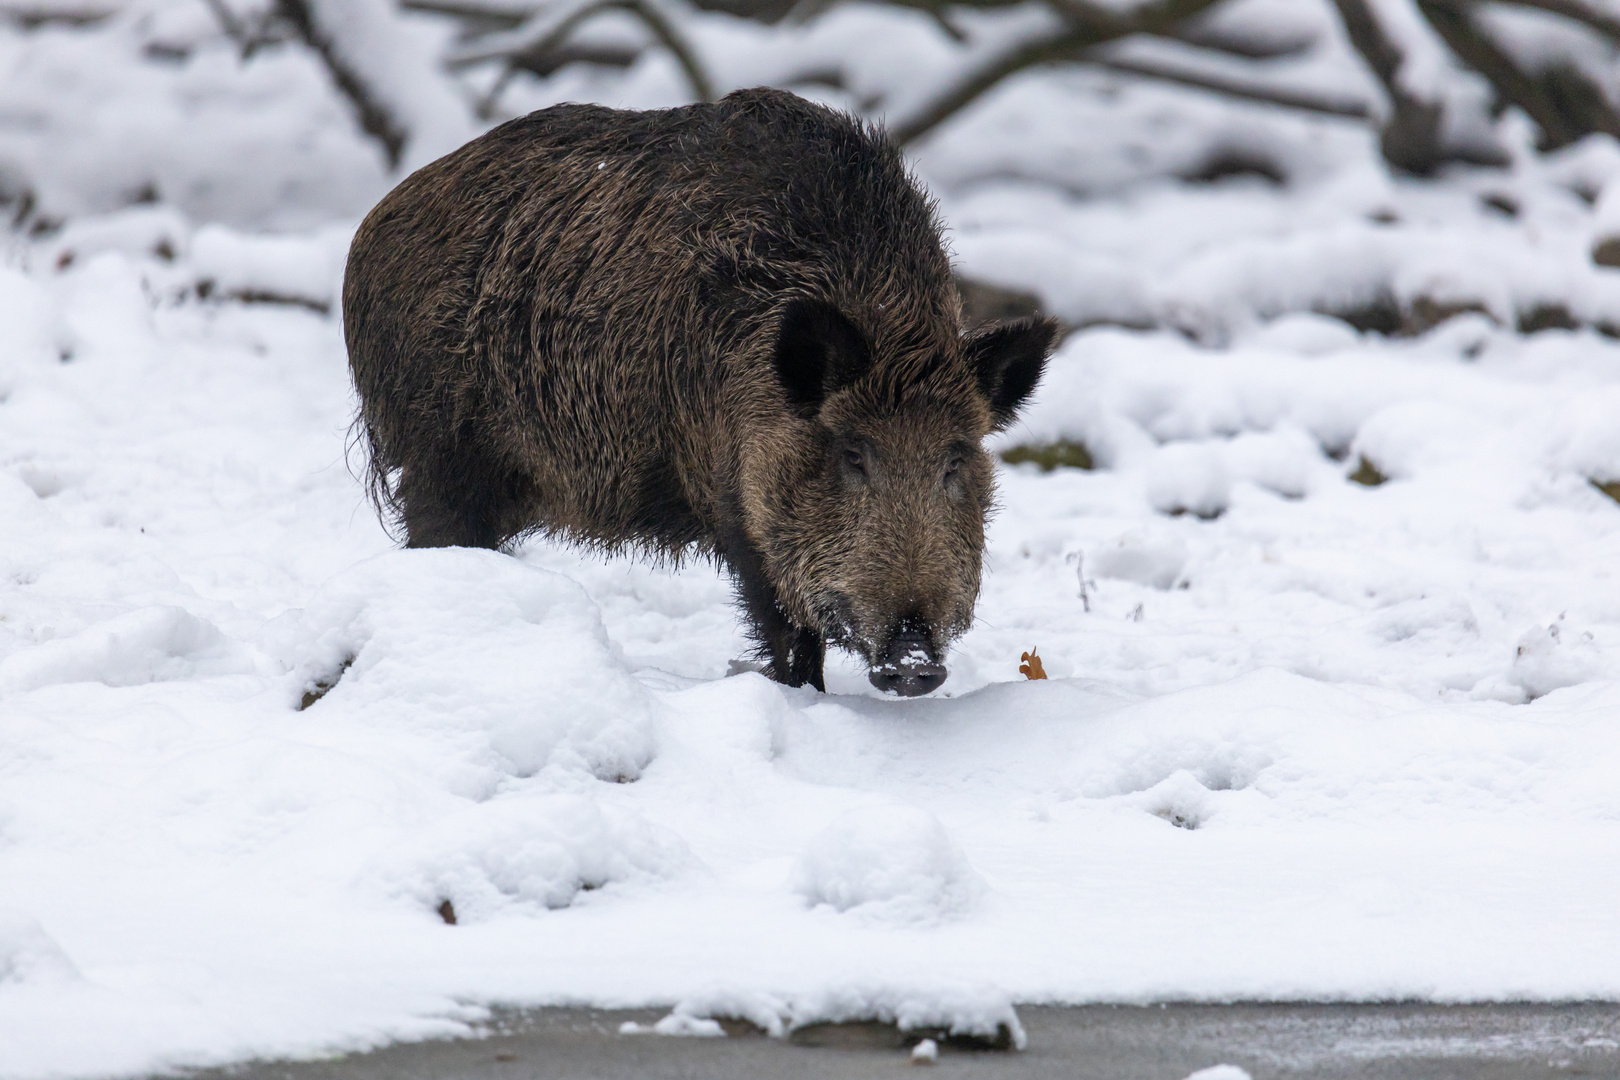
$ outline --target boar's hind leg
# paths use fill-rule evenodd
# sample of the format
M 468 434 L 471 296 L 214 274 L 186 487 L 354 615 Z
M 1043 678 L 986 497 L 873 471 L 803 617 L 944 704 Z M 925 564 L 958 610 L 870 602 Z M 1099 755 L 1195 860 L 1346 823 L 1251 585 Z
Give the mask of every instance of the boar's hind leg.
M 524 529 L 527 484 L 517 475 L 493 462 L 484 454 L 439 446 L 412 457 L 402 470 L 395 493 L 407 535 L 407 546 L 412 548 L 454 546 L 496 548 Z
M 764 573 L 763 561 L 747 538 L 732 535 L 720 544 L 721 555 L 736 581 L 741 602 L 750 625 L 750 635 L 758 644 L 757 657 L 767 663 L 765 675 L 790 686 L 810 685 L 819 691 L 825 691 L 824 678 L 825 641 L 819 632 L 811 628 L 794 625 L 779 604 L 776 591 Z

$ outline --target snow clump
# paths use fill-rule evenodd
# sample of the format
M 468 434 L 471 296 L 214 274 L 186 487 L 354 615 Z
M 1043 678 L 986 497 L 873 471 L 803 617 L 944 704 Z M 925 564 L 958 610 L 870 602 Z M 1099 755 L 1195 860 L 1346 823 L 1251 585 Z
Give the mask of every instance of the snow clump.
M 230 641 L 211 623 L 175 606 L 159 606 L 135 610 L 97 623 L 80 632 L 0 659 L 0 691 L 21 692 L 64 683 L 97 682 L 113 688 L 255 671 L 257 665 L 253 656 L 238 643 Z
M 998 1043 L 1020 1050 L 1027 1047 L 1027 1036 L 1009 996 L 996 986 L 943 982 L 922 989 L 880 985 L 846 985 L 803 996 L 792 1003 L 791 1029 L 816 1024 L 875 1020 L 896 1025 L 902 1032 L 943 1030 L 950 1035 Z
M 1543 627 L 1535 627 L 1525 633 L 1517 643 L 1510 678 L 1522 689 L 1528 700 L 1534 700 L 1555 690 L 1577 685 L 1593 678 L 1601 669 L 1603 658 L 1590 632 L 1576 634 L 1569 631 L 1561 618 Z
M 1185 1080 L 1251 1080 L 1251 1075 L 1245 1070 L 1237 1066 L 1224 1063 L 1198 1070 L 1189 1075 Z
M 673 878 L 693 865 L 693 858 L 680 838 L 656 827 L 639 814 L 576 795 L 525 792 L 474 804 L 403 843 L 379 861 L 381 875 L 398 882 L 398 891 L 413 897 L 427 910 L 449 901 L 458 924 L 483 921 L 508 913 L 525 914 L 568 907 L 585 895 L 612 884 Z
M 50 937 L 36 920 L 18 911 L 0 909 L 0 988 L 27 983 L 56 983 L 80 980 L 80 973 L 56 941 Z
M 799 862 L 796 889 L 812 905 L 827 905 L 839 912 L 859 911 L 862 915 L 900 922 L 926 922 L 971 911 L 987 888 L 937 817 L 921 809 L 904 806 L 874 806 L 846 812 L 810 841 Z

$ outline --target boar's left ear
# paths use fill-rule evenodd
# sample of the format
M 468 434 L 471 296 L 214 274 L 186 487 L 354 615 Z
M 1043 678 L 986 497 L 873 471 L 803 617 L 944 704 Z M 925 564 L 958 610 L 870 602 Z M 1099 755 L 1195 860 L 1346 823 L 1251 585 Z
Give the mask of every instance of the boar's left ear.
M 832 304 L 802 297 L 788 304 L 780 324 L 773 362 L 776 375 L 792 408 L 804 418 L 814 417 L 827 397 L 853 382 L 871 367 L 871 355 L 866 340 L 857 327 Z
M 1052 318 L 1026 318 L 983 329 L 969 336 L 964 344 L 965 356 L 990 404 L 995 431 L 1011 424 L 1041 378 L 1058 332 L 1058 323 Z

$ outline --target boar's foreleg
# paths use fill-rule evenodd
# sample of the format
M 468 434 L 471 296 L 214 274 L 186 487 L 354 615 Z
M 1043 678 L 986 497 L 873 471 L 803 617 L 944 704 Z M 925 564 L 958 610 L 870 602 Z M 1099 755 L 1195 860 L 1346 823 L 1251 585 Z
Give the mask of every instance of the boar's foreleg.
M 720 545 L 720 555 L 735 580 L 744 612 L 750 625 L 749 632 L 757 644 L 756 658 L 766 663 L 765 675 L 790 686 L 809 685 L 824 693 L 825 640 L 816 629 L 795 625 L 780 605 L 776 591 L 766 576 L 763 561 L 754 545 L 738 532 L 732 532 Z

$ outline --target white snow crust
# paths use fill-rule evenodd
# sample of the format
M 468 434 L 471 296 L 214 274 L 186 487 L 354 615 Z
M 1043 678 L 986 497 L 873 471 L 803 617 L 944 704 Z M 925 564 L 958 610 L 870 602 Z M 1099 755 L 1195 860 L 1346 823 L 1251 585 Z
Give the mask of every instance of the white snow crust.
M 353 408 L 337 304 L 348 237 L 394 180 L 310 55 L 289 45 L 244 62 L 194 3 L 139 0 L 99 25 L 0 29 L 0 178 L 26 176 L 58 228 L 6 233 L 0 276 L 0 1076 L 107 1076 L 470 1032 L 496 1003 L 669 1007 L 658 1033 L 713 1035 L 733 1016 L 772 1031 L 846 1018 L 991 1035 L 1026 1001 L 1620 999 L 1620 505 L 1593 484 L 1620 480 L 1620 342 L 1620 272 L 1592 265 L 1590 247 L 1620 220 L 1620 146 L 1599 138 L 1543 157 L 1511 111 L 1490 130 L 1514 164 L 1418 182 L 1389 174 L 1367 129 L 1088 72 L 1048 71 L 1012 80 L 915 148 L 966 274 L 1031 291 L 1075 326 L 1025 417 L 994 443 L 1084 442 L 1096 470 L 1002 467 L 977 623 L 950 653 L 950 680 L 928 699 L 882 699 L 852 658 L 830 656 L 827 695 L 726 671 L 747 649 L 724 578 L 702 563 L 674 570 L 533 541 L 507 553 L 397 550 L 365 502 L 345 457 Z M 899 116 L 953 63 L 1012 31 L 988 20 L 955 43 L 927 18 L 851 4 L 804 28 L 690 14 L 688 28 L 725 90 L 848 57 L 847 106 L 879 90 Z M 400 80 L 438 30 L 373 4 L 320 4 L 350 49 L 404 58 L 381 83 L 431 148 L 458 138 L 453 86 Z M 668 57 L 651 54 L 622 73 L 575 65 L 508 90 L 509 111 L 575 98 L 641 107 L 679 103 L 684 85 Z M 1368 78 L 1327 32 L 1288 72 L 1327 93 L 1371 93 Z M 1402 337 L 1360 332 L 1336 316 L 1380 303 L 1406 321 L 1439 303 L 1462 314 Z M 1269 161 L 1283 178 L 1180 179 L 1237 150 Z M 1518 320 L 1558 304 L 1580 328 L 1517 333 Z M 1419 55 L 1403 79 L 1449 94 L 1458 80 Z M 1018 656 L 1037 646 L 1049 679 L 1024 681 Z M 172 64 L 143 58 L 153 41 L 190 51 Z
M 1185 1080 L 1251 1080 L 1250 1074 L 1242 1068 L 1228 1064 L 1220 1064 L 1198 1070 L 1188 1076 Z

